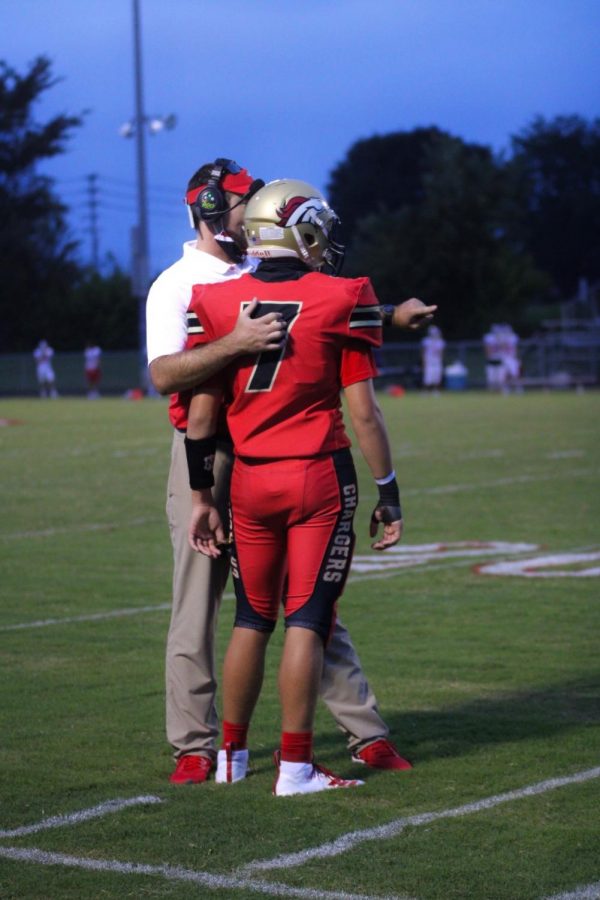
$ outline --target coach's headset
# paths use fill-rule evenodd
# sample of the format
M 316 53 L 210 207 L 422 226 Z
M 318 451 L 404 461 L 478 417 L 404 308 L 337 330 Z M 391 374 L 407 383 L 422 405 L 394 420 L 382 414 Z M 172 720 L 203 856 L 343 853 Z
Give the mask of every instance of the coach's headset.
M 260 179 L 253 180 L 249 185 L 247 190 L 233 206 L 229 206 L 225 193 L 227 189 L 223 183 L 229 175 L 235 176 L 245 172 L 235 161 L 223 158 L 217 158 L 214 163 L 206 185 L 192 202 L 188 203 L 188 208 L 199 220 L 208 224 L 213 233 L 224 231 L 224 216 L 239 205 L 248 201 L 252 195 L 264 186 L 265 182 Z M 190 215 L 192 226 L 193 220 Z

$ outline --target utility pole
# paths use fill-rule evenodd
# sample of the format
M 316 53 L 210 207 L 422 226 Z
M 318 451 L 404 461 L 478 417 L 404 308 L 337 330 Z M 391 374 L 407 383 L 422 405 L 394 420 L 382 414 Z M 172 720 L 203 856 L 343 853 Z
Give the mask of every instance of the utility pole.
M 87 176 L 88 186 L 88 197 L 91 249 L 91 264 L 93 269 L 98 271 L 99 267 L 99 249 L 98 226 L 98 189 L 97 184 L 98 174 L 90 174 Z
M 122 137 L 135 137 L 136 146 L 137 196 L 137 224 L 132 230 L 132 289 L 138 305 L 138 339 L 140 363 L 140 383 L 145 389 L 148 385 L 146 347 L 145 303 L 150 280 L 148 215 L 147 210 L 147 188 L 145 142 L 145 131 L 147 126 L 151 135 L 155 134 L 164 129 L 170 130 L 175 127 L 176 119 L 175 115 L 147 117 L 144 111 L 140 17 L 139 0 L 132 0 L 133 7 L 134 58 L 135 98 L 135 115 L 132 120 L 124 124 L 119 130 Z
M 143 388 L 147 386 L 146 353 L 145 301 L 149 283 L 147 195 L 145 148 L 145 119 L 143 97 L 140 21 L 139 0 L 133 0 L 134 50 L 135 90 L 135 127 L 137 169 L 138 221 L 134 241 L 134 293 L 138 301 L 138 332 L 141 384 Z

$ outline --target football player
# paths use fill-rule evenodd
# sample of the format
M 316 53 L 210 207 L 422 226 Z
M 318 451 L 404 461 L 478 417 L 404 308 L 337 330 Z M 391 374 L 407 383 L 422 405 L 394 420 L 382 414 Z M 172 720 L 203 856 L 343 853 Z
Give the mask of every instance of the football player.
M 197 388 L 191 401 L 185 442 L 193 507 L 188 536 L 192 547 L 210 558 L 219 559 L 229 538 L 236 597 L 235 625 L 225 659 L 223 681 L 223 739 L 217 765 L 216 782 L 234 782 L 245 778 L 248 765 L 247 734 L 262 683 L 266 648 L 283 600 L 286 633 L 279 674 L 282 721 L 274 795 L 281 796 L 358 786 L 362 781 L 340 778 L 313 762 L 313 719 L 323 666 L 324 649 L 336 622 L 336 606 L 349 572 L 354 544 L 353 520 L 358 498 L 356 475 L 341 411 L 340 392 L 343 387 L 354 432 L 378 487 L 380 499 L 372 514 L 370 530 L 376 551 L 393 546 L 401 537 L 403 524 L 398 490 L 386 428 L 372 388 L 376 371 L 372 352 L 381 342 L 381 308 L 368 278 L 337 278 L 345 250 L 336 240 L 338 218 L 317 189 L 302 181 L 284 179 L 267 184 L 249 199 L 243 219 L 249 256 L 261 259 L 257 270 L 225 284 L 195 286 L 188 314 L 189 347 L 216 340 L 230 332 L 244 309 L 256 317 L 278 314 L 285 323 L 285 337 L 278 349 L 239 358 L 215 379 Z M 221 414 L 224 402 L 235 453 L 231 490 L 232 528 L 228 538 L 212 494 L 214 456 L 223 425 Z

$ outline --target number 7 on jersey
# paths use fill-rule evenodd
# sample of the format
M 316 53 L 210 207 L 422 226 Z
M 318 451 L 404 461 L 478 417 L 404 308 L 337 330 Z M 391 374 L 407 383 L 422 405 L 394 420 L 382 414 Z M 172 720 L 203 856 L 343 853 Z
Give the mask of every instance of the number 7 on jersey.
M 252 315 L 253 318 L 260 317 L 272 312 L 280 313 L 286 324 L 286 336 L 283 341 L 281 347 L 276 350 L 266 351 L 259 354 L 245 389 L 245 393 L 258 392 L 267 392 L 272 390 L 287 347 L 287 337 L 299 315 L 303 304 L 298 301 L 259 301 L 259 305 Z M 242 304 L 242 308 L 246 308 L 250 304 L 246 302 Z

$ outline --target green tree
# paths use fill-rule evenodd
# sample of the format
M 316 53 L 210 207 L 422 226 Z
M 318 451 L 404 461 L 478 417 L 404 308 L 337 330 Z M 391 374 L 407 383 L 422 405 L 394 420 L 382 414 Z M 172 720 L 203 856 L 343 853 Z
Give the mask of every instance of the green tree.
M 350 240 L 360 220 L 371 214 L 383 214 L 418 204 L 424 198 L 424 179 L 427 169 L 427 151 L 448 136 L 435 127 L 415 129 L 409 132 L 397 132 L 358 141 L 351 146 L 345 159 L 333 170 L 327 189 L 328 196 L 334 209 L 341 218 L 343 240 Z
M 56 323 L 61 335 L 64 348 L 73 350 L 82 349 L 88 339 L 98 344 L 105 350 L 137 349 L 138 343 L 138 306 L 132 295 L 130 278 L 113 261 L 111 273 L 103 276 L 93 269 L 87 269 L 72 288 L 62 306 L 56 309 Z
M 55 312 L 81 273 L 75 255 L 76 245 L 69 237 L 65 221 L 65 209 L 53 192 L 51 180 L 38 174 L 35 169 L 39 162 L 64 152 L 70 134 L 83 122 L 80 116 L 59 115 L 40 125 L 34 118 L 34 105 L 41 95 L 55 84 L 49 59 L 40 56 L 23 76 L 0 60 L 0 314 L 3 324 L 0 334 L 0 350 L 28 349 L 43 335 L 60 347 L 62 340 L 55 319 Z
M 561 116 L 549 121 L 539 117 L 512 140 L 512 164 L 519 179 L 529 248 L 538 266 L 551 275 L 558 295 L 564 297 L 575 293 L 580 278 L 587 277 L 592 283 L 600 278 L 600 118 L 589 122 L 577 116 Z
M 369 273 L 382 302 L 395 302 L 412 293 L 440 306 L 437 319 L 447 337 L 479 337 L 492 321 L 507 320 L 522 330 L 528 326 L 522 310 L 539 299 L 549 290 L 546 280 L 535 268 L 522 242 L 512 175 L 487 147 L 467 143 L 448 135 L 437 134 L 431 144 L 423 146 L 420 167 L 421 190 L 399 208 L 385 212 L 375 212 L 358 222 L 348 253 L 349 274 Z

